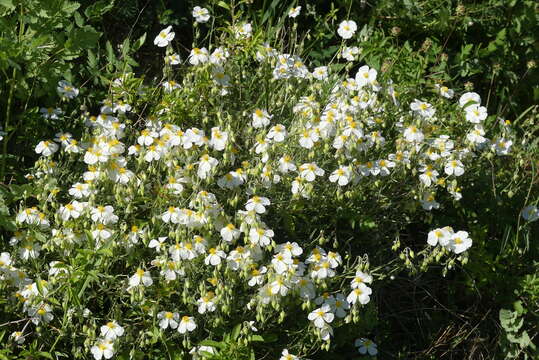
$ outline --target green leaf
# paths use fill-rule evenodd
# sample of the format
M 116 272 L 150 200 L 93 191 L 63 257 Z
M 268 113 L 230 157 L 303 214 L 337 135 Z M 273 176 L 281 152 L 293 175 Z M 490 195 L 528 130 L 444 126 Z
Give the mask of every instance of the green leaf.
M 102 17 L 105 14 L 111 10 L 114 6 L 114 0 L 110 1 L 111 0 L 101 0 L 97 1 L 93 4 L 87 7 L 84 13 L 88 19 L 93 19 Z
M 258 335 L 252 335 L 251 337 L 251 341 L 254 342 L 264 342 L 265 340 L 262 336 Z
M 239 324 L 237 324 L 233 329 L 231 333 L 232 340 L 236 341 L 238 338 L 240 334 L 241 330 L 241 323 Z
M 0 7 L 3 7 L 7 9 L 8 11 L 16 9 L 15 8 L 15 6 L 13 4 L 13 0 L 0 0 Z
M 69 15 L 70 15 L 77 10 L 80 6 L 80 4 L 75 2 L 65 2 L 61 10 Z
M 87 25 L 81 28 L 74 29 L 70 32 L 69 37 L 66 43 L 66 46 L 69 50 L 77 53 L 81 50 L 93 48 L 97 43 L 101 35 L 102 34 L 89 25 Z
M 50 353 L 46 352 L 39 351 L 34 354 L 35 355 L 49 359 L 54 360 L 53 356 Z
M 78 11 L 77 10 L 74 14 L 74 16 L 75 22 L 78 27 L 83 27 L 84 25 L 84 20 Z
M 132 47 L 133 49 L 133 51 L 137 51 L 145 42 L 147 34 L 145 32 L 141 37 L 134 42 Z
M 217 6 L 219 6 L 228 10 L 230 10 L 230 6 L 226 3 L 223 1 L 219 1 L 217 4 Z
M 225 345 L 224 343 L 211 340 L 204 340 L 198 345 L 212 346 L 217 348 L 222 349 L 226 347 L 226 343 Z

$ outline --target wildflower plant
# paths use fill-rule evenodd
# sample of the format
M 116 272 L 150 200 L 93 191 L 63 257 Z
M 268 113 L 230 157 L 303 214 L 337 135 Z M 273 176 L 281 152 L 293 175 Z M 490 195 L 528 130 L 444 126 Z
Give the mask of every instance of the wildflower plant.
M 443 212 L 443 208 L 459 202 L 465 177 L 481 168 L 486 159 L 510 153 L 515 140 L 510 126 L 489 117 L 478 93 L 459 94 L 443 86 L 418 93 L 391 81 L 378 69 L 355 62 L 350 46 L 357 27 L 354 21 L 343 21 L 336 30 L 344 42 L 335 55 L 348 51 L 351 59 L 338 59 L 317 68 L 301 57 L 302 43 L 289 48 L 249 23 L 235 18 L 228 28 L 214 29 L 211 43 L 199 38 L 187 57 L 179 56 L 173 47 L 174 29 L 168 26 L 155 37 L 156 53 L 163 57 L 163 79 L 150 85 L 128 72 L 111 81 L 109 97 L 87 107 L 74 120 L 87 126 L 79 136 L 64 133 L 36 144 L 35 152 L 41 155 L 29 177 L 35 190 L 20 206 L 16 219 L 18 228 L 0 259 L 1 289 L 11 294 L 9 306 L 22 321 L 13 323 L 13 342 L 19 344 L 22 339 L 35 339 L 52 349 L 63 343 L 74 358 L 107 359 L 119 354 L 133 357 L 160 351 L 201 359 L 223 351 L 214 340 L 233 327 L 237 342 L 256 347 L 256 342 L 279 338 L 281 347 L 273 356 L 293 360 L 330 348 L 340 328 L 350 333 L 338 339 L 353 345 L 359 331 L 372 332 L 367 314 L 374 311 L 377 285 L 404 269 L 413 273 L 428 270 L 431 263 L 442 266 L 444 273 L 458 263 L 466 263 L 473 241 L 466 229 L 453 230 L 447 222 L 427 233 L 419 244 L 399 238 L 399 231 L 413 219 Z M 361 354 L 377 354 L 377 345 L 362 337 L 355 344 Z M 62 82 L 57 89 L 70 101 L 77 101 L 77 87 Z M 206 8 L 193 8 L 194 19 L 202 27 L 212 16 Z M 536 218 L 536 210 L 526 209 L 527 218 Z M 300 15 L 300 7 L 290 10 L 290 18 Z

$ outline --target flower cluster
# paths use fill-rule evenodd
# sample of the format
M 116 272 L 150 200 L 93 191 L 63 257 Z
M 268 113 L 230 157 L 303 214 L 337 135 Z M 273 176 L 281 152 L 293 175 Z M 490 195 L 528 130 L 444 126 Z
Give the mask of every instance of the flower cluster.
M 123 92 L 124 80 L 113 81 L 113 97 L 102 101 L 95 114 L 81 113 L 87 127 L 79 140 L 69 133 L 59 132 L 55 139 L 39 141 L 34 151 L 41 156 L 31 177 L 43 194 L 37 195 L 37 205 L 23 205 L 15 218 L 19 228 L 10 244 L 14 250 L 0 254 L 0 280 L 11 288 L 23 311 L 36 326 L 69 317 L 56 297 L 60 288 L 77 285 L 78 303 L 66 311 L 87 305 L 84 295 L 91 281 L 81 277 L 72 259 L 82 259 L 102 271 L 112 301 L 125 312 L 125 318 L 109 315 L 105 319 L 118 318 L 98 328 L 97 319 L 85 318 L 86 348 L 97 360 L 111 358 L 122 345 L 120 338 L 142 333 L 144 346 L 150 344 L 148 326 L 166 336 L 184 338 L 185 345 L 205 339 L 211 331 L 232 317 L 244 320 L 243 334 L 275 328 L 290 314 L 297 316 L 299 329 L 308 331 L 311 341 L 329 345 L 335 327 L 347 326 L 371 300 L 373 276 L 369 262 L 326 240 L 321 227 L 304 231 L 314 233 L 310 239 L 298 237 L 289 222 L 294 212 L 288 204 L 316 207 L 315 201 L 327 202 L 374 189 L 375 201 L 383 202 L 383 191 L 394 188 L 427 211 L 443 208 L 436 196 L 458 201 L 462 196 L 459 182 L 483 151 L 504 155 L 510 151 L 512 134 L 506 126 L 497 140 L 489 140 L 482 125 L 488 115 L 478 94 L 465 92 L 455 104 L 451 102 L 456 91 L 439 85 L 437 99 L 402 99 L 392 81 L 382 80 L 377 70 L 365 64 L 354 74 L 334 70 L 333 63 L 310 69 L 299 56 L 280 52 L 266 43 L 256 43 L 256 54 L 241 50 L 241 44 L 252 40 L 253 27 L 247 22 L 233 27 L 228 43 L 191 49 L 181 81 L 170 77 L 151 91 Z M 275 85 L 275 95 L 268 90 L 267 101 L 237 104 L 242 83 L 238 78 L 237 64 L 247 58 L 260 65 L 252 69 L 256 82 Z M 446 227 L 429 232 L 428 243 L 461 254 L 473 244 L 467 232 Z M 174 33 L 170 25 L 158 34 L 153 44 L 166 49 L 165 65 L 181 65 L 180 57 L 171 50 Z M 147 114 L 137 98 L 161 90 L 161 102 Z M 337 31 L 343 39 L 351 39 L 358 27 L 354 21 L 344 21 Z M 376 343 L 360 338 L 356 343 L 360 354 L 377 354 Z M 79 91 L 63 81 L 57 89 L 64 98 L 73 99 Z M 195 6 L 192 14 L 197 24 L 209 21 L 209 10 Z M 50 260 L 48 274 L 36 272 L 34 265 L 44 255 Z M 203 108 L 208 102 L 203 90 L 219 96 L 217 109 Z M 344 47 L 339 51 L 347 61 L 353 61 L 360 49 Z M 190 349 L 193 357 L 218 350 L 201 345 Z M 447 120 L 449 112 L 460 121 L 457 134 Z M 42 111 L 43 117 L 61 116 L 62 110 L 53 108 Z M 523 211 L 524 218 L 537 219 L 537 208 Z M 300 359 L 284 349 L 281 359 Z M 289 17 L 298 17 L 301 7 L 290 9 Z M 22 332 L 13 339 L 25 339 Z

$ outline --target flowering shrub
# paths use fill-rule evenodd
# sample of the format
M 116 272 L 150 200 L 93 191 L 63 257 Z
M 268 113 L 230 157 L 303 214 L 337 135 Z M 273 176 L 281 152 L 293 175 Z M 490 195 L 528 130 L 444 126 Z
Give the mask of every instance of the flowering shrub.
M 41 155 L 29 177 L 35 190 L 21 205 L 16 218 L 18 229 L 0 260 L 2 290 L 11 293 L 9 306 L 14 317 L 12 343 L 23 344 L 27 338 L 53 351 L 60 343 L 75 358 L 108 359 L 118 354 L 131 357 L 164 354 L 212 359 L 230 350 L 216 339 L 233 329 L 230 339 L 251 349 L 258 343 L 279 339 L 279 350 L 268 350 L 273 358 L 290 359 L 313 355 L 321 349 L 329 350 L 337 330 L 348 334 L 339 339 L 357 347 L 360 354 L 377 355 L 377 345 L 357 332 L 371 330 L 367 320 L 378 283 L 404 268 L 414 272 L 427 270 L 434 262 L 449 271 L 456 263 L 466 263 L 473 242 L 466 229 L 435 228 L 418 243 L 402 244 L 398 234 L 402 227 L 425 212 L 443 212 L 444 207 L 462 199 L 462 179 L 483 169 L 485 160 L 510 153 L 515 138 L 510 125 L 502 120 L 489 118 L 478 94 L 469 91 L 456 99 L 454 91 L 440 85 L 420 94 L 399 85 L 374 68 L 336 61 L 311 69 L 299 55 L 300 45 L 286 52 L 245 21 L 215 34 L 216 41 L 192 49 L 189 58 L 182 60 L 170 44 L 176 34 L 170 26 L 159 33 L 154 42 L 156 49 L 165 48 L 163 81 L 150 87 L 128 72 L 111 82 L 109 97 L 72 121 L 84 121 L 87 129 L 78 137 L 64 131 L 35 145 L 35 152 Z M 75 85 L 61 80 L 57 88 L 60 96 L 75 102 L 79 93 Z M 358 27 L 353 21 L 344 21 L 336 31 L 344 39 L 350 39 Z M 212 14 L 198 7 L 192 12 L 196 22 L 206 23 Z M 527 210 L 528 218 L 536 217 L 536 210 Z M 295 18 L 301 9 L 295 9 L 289 16 Z

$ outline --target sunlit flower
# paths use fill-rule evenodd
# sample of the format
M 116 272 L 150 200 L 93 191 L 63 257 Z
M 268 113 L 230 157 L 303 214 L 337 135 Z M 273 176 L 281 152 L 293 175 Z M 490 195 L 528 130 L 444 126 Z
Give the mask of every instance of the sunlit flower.
M 340 36 L 344 39 L 349 39 L 353 36 L 357 29 L 357 24 L 352 20 L 347 20 L 342 22 L 341 22 L 337 31 L 339 35 Z
M 153 283 L 150 272 L 147 272 L 139 268 L 137 270 L 134 275 L 130 277 L 129 282 L 129 286 L 131 287 L 135 287 L 141 285 L 141 284 L 145 286 L 151 286 Z
M 452 235 L 450 240 L 449 243 L 449 247 L 454 253 L 459 254 L 465 251 L 472 246 L 472 239 L 470 239 L 467 232 L 465 231 L 458 231 Z
M 38 143 L 38 144 L 35 148 L 35 152 L 44 156 L 50 156 L 56 152 L 59 148 L 59 146 L 55 143 L 51 141 L 45 140 L 47 141 L 42 141 Z
M 314 325 L 318 328 L 322 328 L 333 321 L 334 317 L 334 315 L 331 311 L 331 307 L 330 306 L 326 304 L 319 308 L 314 310 L 308 316 L 309 321 L 313 321 Z
M 178 327 L 179 323 L 179 314 L 175 312 L 162 311 L 157 314 L 157 318 L 159 321 L 159 327 L 162 329 L 167 329 L 169 326 L 171 329 L 175 329 Z
M 99 360 L 103 358 L 108 359 L 110 359 L 114 354 L 112 341 L 107 339 L 101 339 L 91 348 L 92 355 L 93 355 L 95 360 Z
M 105 325 L 101 326 L 100 330 L 101 332 L 101 336 L 109 340 L 114 340 L 119 337 L 121 337 L 124 333 L 124 328 L 117 323 L 117 322 L 113 320 L 112 322 L 109 322 Z
M 198 6 L 195 6 L 192 11 L 192 15 L 197 23 L 204 23 L 208 21 L 210 17 L 209 12 L 206 8 L 202 8 Z
M 209 55 L 207 50 L 204 46 L 203 48 L 194 48 L 192 49 L 190 54 L 188 60 L 191 65 L 195 65 L 203 64 L 209 61 Z
M 170 42 L 174 39 L 175 33 L 171 32 L 172 28 L 172 26 L 168 26 L 168 27 L 162 30 L 157 36 L 154 40 L 154 45 L 156 45 L 159 47 L 164 47 L 168 46 Z
M 289 9 L 288 15 L 290 18 L 294 18 L 298 16 L 300 13 L 302 7 L 300 6 L 296 6 L 298 7 L 293 7 Z
M 183 316 L 180 322 L 178 327 L 178 331 L 180 334 L 184 334 L 188 332 L 192 332 L 196 328 L 196 324 L 193 318 L 188 316 Z

